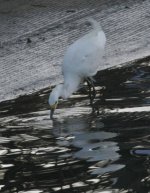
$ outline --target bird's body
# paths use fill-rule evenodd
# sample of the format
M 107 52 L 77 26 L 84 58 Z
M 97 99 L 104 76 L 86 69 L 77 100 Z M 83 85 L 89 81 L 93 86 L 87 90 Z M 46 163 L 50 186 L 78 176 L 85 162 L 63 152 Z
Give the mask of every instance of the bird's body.
M 104 53 L 104 47 L 106 39 L 105 40 L 105 35 L 103 31 L 93 30 L 92 31 L 76 41 L 69 47 L 64 57 L 63 67 L 63 71 L 64 77 L 65 79 L 65 76 L 68 72 L 82 77 L 86 77 L 95 75 L 99 66 L 101 61 L 100 61 Z
M 106 41 L 106 39 L 105 35 L 98 22 L 93 19 L 89 19 L 88 22 L 92 25 L 93 29 L 87 34 L 82 37 L 76 41 L 71 45 L 70 45 L 65 54 L 63 63 L 62 67 L 62 71 L 64 76 L 64 84 L 57 85 L 50 94 L 49 101 L 50 106 L 54 105 L 59 98 L 60 97 L 64 98 L 65 99 L 69 97 L 72 93 L 78 90 L 80 84 L 85 78 L 94 76 L 97 72 L 98 69 L 101 64 L 101 60 L 104 54 L 104 50 Z

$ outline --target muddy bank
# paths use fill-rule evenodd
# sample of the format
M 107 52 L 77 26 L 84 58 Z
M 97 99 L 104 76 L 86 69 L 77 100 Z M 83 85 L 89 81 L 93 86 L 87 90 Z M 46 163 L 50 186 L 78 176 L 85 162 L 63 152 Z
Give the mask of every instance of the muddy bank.
M 101 24 L 106 34 L 108 41 L 107 39 L 106 55 L 104 60 L 104 64 L 101 69 L 120 64 L 121 65 L 126 62 L 148 56 L 150 47 L 149 43 L 150 35 L 150 26 L 149 22 L 150 16 L 150 4 L 149 0 L 143 1 L 138 0 L 130 1 L 115 1 L 113 2 L 109 0 L 103 1 L 94 0 L 92 1 L 85 0 L 80 2 L 72 0 L 62 1 L 50 1 L 46 0 L 42 1 L 28 1 L 19 0 L 11 1 L 6 1 L 2 0 L 0 3 L 0 83 L 0 101 L 2 101 L 22 95 L 31 93 L 43 88 L 56 84 L 62 80 L 61 71 L 61 65 L 64 53 L 68 46 L 79 37 L 87 32 L 91 28 L 84 25 L 85 19 L 90 16 L 98 20 Z

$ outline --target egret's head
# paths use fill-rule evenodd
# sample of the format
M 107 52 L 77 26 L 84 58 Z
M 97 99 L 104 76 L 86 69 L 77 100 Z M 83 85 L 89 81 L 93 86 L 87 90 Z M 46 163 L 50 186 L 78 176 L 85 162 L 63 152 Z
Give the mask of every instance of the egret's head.
M 58 100 L 61 95 L 62 91 L 62 86 L 64 85 L 61 84 L 59 85 L 57 85 L 52 91 L 49 96 L 49 98 L 48 102 L 50 106 L 50 119 L 54 118 L 53 117 L 54 112 L 57 107 L 58 103 Z
M 53 119 L 53 115 L 55 110 L 57 107 L 58 101 L 57 101 L 52 105 L 50 105 L 50 119 Z

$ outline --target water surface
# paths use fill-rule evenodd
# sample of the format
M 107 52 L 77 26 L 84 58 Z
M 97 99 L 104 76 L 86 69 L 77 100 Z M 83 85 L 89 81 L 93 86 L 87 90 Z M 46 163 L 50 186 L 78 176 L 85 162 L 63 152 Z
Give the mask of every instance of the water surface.
M 55 118 L 53 122 L 49 118 L 49 111 L 47 101 L 50 89 L 46 89 L 32 95 L 19 97 L 15 100 L 7 101 L 0 104 L 0 186 L 1 192 L 27 192 L 40 193 L 38 192 L 79 193 L 83 192 L 90 193 L 112 193 L 121 192 L 148 193 L 150 188 L 150 131 L 150 64 L 148 60 L 141 62 L 137 62 L 131 66 L 99 72 L 95 79 L 97 94 L 94 104 L 96 112 L 92 113 L 88 98 L 86 86 L 77 93 L 72 96 L 68 101 L 60 101 L 58 108 L 55 113 Z M 105 85 L 105 89 L 101 88 Z

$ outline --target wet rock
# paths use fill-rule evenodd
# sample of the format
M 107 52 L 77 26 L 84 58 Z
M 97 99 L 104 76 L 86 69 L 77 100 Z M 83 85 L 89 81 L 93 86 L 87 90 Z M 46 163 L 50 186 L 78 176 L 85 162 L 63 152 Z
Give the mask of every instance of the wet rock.
M 32 42 L 30 38 L 27 38 L 27 44 L 30 44 Z
M 77 11 L 73 9 L 69 9 L 71 10 L 67 10 L 66 13 L 75 13 Z

